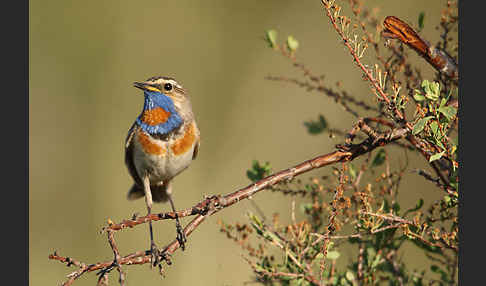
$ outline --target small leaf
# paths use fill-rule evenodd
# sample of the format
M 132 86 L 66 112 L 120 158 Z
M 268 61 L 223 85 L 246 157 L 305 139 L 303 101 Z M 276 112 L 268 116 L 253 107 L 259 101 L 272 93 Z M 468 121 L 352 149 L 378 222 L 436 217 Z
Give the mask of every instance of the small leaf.
M 453 106 L 441 106 L 443 107 L 439 107 L 438 111 L 444 115 L 448 120 L 452 120 L 455 115 L 456 115 L 457 111 Z
M 430 126 L 430 130 L 431 130 L 435 138 L 439 138 L 441 134 L 440 133 L 439 126 L 437 122 L 438 121 L 435 121 L 431 122 Z
M 414 126 L 412 132 L 413 135 L 415 135 L 419 133 L 424 129 L 425 125 L 433 116 L 428 116 L 419 120 Z
M 426 92 L 425 97 L 428 99 L 432 101 L 436 101 L 439 97 L 438 94 L 431 92 L 432 93 L 427 93 Z
M 425 90 L 427 91 L 429 88 L 429 81 L 425 79 L 425 80 L 422 81 L 421 87 Z
M 414 208 L 409 211 L 416 211 L 420 209 L 424 204 L 424 200 L 421 198 L 420 197 L 419 201 Z
M 329 242 L 327 246 L 326 251 L 329 251 L 327 252 L 331 251 L 332 247 L 334 246 L 334 242 L 330 241 L 332 242 Z
M 442 152 L 432 155 L 429 159 L 429 163 L 430 162 L 437 160 L 441 158 L 445 152 L 446 151 L 442 151 Z
M 400 212 L 400 207 L 399 203 L 395 202 L 394 204 L 393 202 L 392 208 L 394 212 L 398 214 L 399 210 Z
M 369 246 L 366 250 L 367 256 L 367 261 L 370 262 L 371 262 L 376 255 L 376 252 L 374 248 L 370 247 Z
M 292 280 L 297 278 L 296 277 L 288 276 L 279 276 L 279 279 L 286 281 Z
M 301 204 L 300 204 L 299 208 L 302 213 L 306 214 L 313 210 L 313 204 L 311 203 L 303 203 Z
M 310 121 L 304 122 L 304 124 L 307 128 L 307 131 L 311 134 L 315 135 L 321 133 L 325 130 L 326 130 L 328 126 L 327 122 L 323 116 L 321 115 L 319 115 L 319 117 L 317 121 Z
M 425 12 L 421 11 L 423 12 L 420 12 L 418 19 L 418 25 L 420 30 L 422 30 L 424 26 L 424 24 Z
M 273 29 L 272 29 L 265 31 L 265 39 L 271 48 L 275 48 L 277 46 L 276 42 L 277 38 L 277 31 Z
M 352 180 L 354 181 L 357 175 L 356 169 L 355 168 L 353 164 L 349 164 L 349 169 L 348 169 Z
M 441 101 L 440 106 L 439 104 L 439 108 L 442 108 L 447 103 L 447 99 L 446 98 L 442 98 Z
M 292 36 L 291 35 L 287 37 L 287 47 L 290 52 L 295 52 L 299 46 L 299 42 Z
M 432 82 L 429 86 L 431 90 L 432 93 L 438 95 L 438 94 L 440 90 L 440 84 L 437 82 Z
M 443 150 L 447 150 L 446 149 L 440 140 L 436 140 L 435 143 L 435 144 Z
M 385 150 L 384 149 L 380 149 L 377 154 L 373 160 L 371 164 L 371 167 L 376 167 L 384 163 L 386 156 Z
M 248 213 L 247 215 L 254 225 L 255 226 L 259 228 L 263 228 L 263 223 L 257 216 L 252 213 Z
M 328 251 L 327 256 L 327 258 L 331 260 L 335 260 L 339 258 L 340 257 L 340 253 L 337 251 Z
M 420 93 L 420 91 L 416 89 L 414 94 L 413 97 L 415 100 L 420 102 L 421 101 L 425 100 L 425 96 L 424 95 Z
M 420 198 L 415 207 L 411 209 L 407 210 L 403 216 L 404 216 L 409 213 L 412 212 L 419 210 L 424 204 L 424 200 L 421 198 Z
M 352 271 L 348 270 L 345 275 L 346 275 L 346 279 L 351 282 L 352 280 L 353 282 L 355 278 L 354 277 L 354 273 Z
M 255 267 L 255 271 L 260 272 L 265 272 L 265 269 L 260 265 L 256 264 L 252 265 Z
M 373 269 L 377 267 L 381 262 L 381 255 L 379 254 L 377 254 L 370 267 Z
M 247 176 L 251 181 L 255 182 L 262 179 L 266 176 L 268 176 L 271 172 L 270 162 L 265 162 L 264 164 L 260 164 L 257 160 L 253 160 L 252 164 L 252 168 L 246 171 Z
M 315 259 L 322 259 L 324 256 L 325 255 L 321 252 L 319 253 L 315 256 Z M 329 254 L 328 257 L 329 259 Z
M 428 83 L 428 85 L 425 89 L 426 92 L 425 97 L 433 101 L 435 101 L 439 98 L 440 92 L 440 84 L 437 82 L 430 82 L 432 83 Z

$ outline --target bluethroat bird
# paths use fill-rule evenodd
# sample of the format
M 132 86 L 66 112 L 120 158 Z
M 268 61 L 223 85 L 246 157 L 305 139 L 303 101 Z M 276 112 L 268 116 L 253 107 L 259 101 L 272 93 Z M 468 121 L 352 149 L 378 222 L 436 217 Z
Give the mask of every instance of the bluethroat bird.
M 200 132 L 196 124 L 189 98 L 185 89 L 173 78 L 160 76 L 155 76 L 143 82 L 134 82 L 134 86 L 142 90 L 144 94 L 144 105 L 142 111 L 133 124 L 128 133 L 125 144 L 125 162 L 134 183 L 128 193 L 128 200 L 134 200 L 144 196 L 148 212 L 150 215 L 153 202 L 170 202 L 172 210 L 176 212 L 172 197 L 171 181 L 177 175 L 187 168 L 197 155 L 200 143 Z M 152 266 L 159 262 L 159 254 L 153 238 L 152 220 L 149 224 L 152 261 Z M 176 218 L 177 238 L 182 249 L 184 250 L 186 239 L 178 218 Z

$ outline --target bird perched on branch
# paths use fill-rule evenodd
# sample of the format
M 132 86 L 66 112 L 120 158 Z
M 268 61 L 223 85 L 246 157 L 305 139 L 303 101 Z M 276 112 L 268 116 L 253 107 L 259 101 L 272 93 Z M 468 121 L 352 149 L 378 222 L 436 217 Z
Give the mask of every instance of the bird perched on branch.
M 157 76 L 142 82 L 135 82 L 134 86 L 142 90 L 144 95 L 144 105 L 141 113 L 133 124 L 128 133 L 125 146 L 125 162 L 130 174 L 135 181 L 128 193 L 128 200 L 138 199 L 144 196 L 149 214 L 151 214 L 152 202 L 164 202 L 169 201 L 174 212 L 175 208 L 172 198 L 171 182 L 174 177 L 187 168 L 198 153 L 200 138 L 200 132 L 196 124 L 188 94 L 175 79 L 169 77 Z M 160 257 L 153 238 L 152 221 L 149 222 L 152 259 L 152 266 L 158 264 Z M 182 249 L 184 250 L 186 239 L 178 218 L 176 218 L 177 238 Z

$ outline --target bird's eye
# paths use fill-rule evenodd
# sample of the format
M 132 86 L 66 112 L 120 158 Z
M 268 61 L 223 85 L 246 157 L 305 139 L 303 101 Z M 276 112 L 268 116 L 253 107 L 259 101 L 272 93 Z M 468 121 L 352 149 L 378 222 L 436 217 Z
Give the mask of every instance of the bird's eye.
M 173 87 L 171 83 L 167 83 L 164 85 L 164 89 L 167 91 L 173 90 L 172 89 Z

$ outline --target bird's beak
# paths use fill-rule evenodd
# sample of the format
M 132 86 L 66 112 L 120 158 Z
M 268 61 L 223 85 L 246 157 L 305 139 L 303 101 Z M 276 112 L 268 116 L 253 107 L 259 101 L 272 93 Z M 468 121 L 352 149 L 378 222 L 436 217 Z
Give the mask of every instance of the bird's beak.
M 161 92 L 157 87 L 151 84 L 143 82 L 135 82 L 133 83 L 134 87 L 141 89 L 145 91 Z

